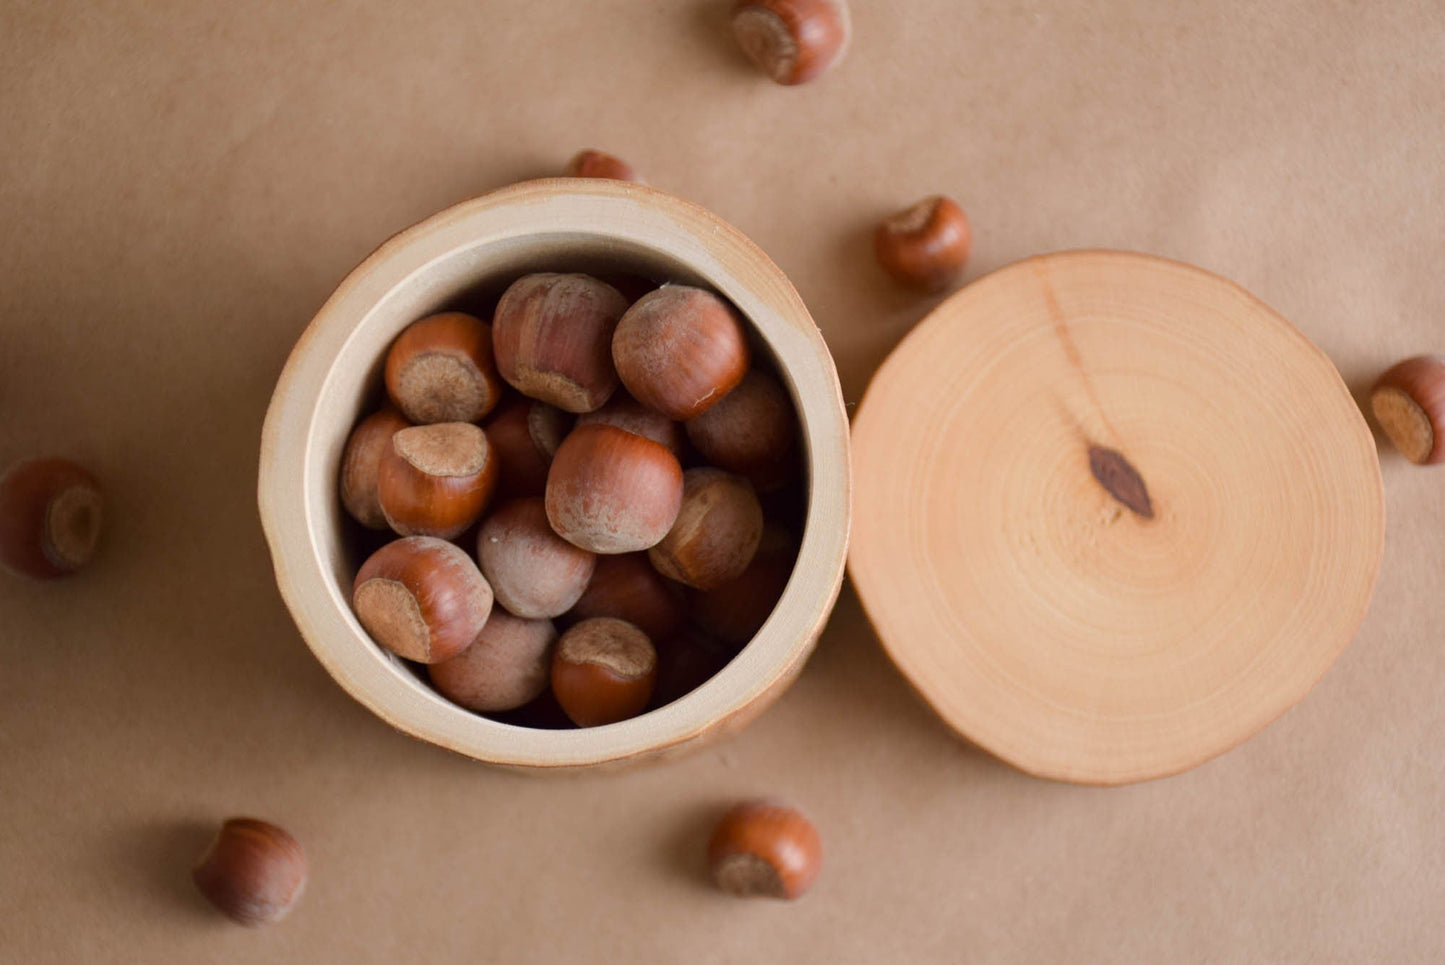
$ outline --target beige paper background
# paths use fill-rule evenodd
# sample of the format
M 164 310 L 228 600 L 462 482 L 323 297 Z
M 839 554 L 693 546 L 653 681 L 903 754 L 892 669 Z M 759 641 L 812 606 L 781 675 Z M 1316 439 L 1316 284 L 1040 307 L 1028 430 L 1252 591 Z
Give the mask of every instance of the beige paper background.
M 379 240 L 449 203 L 516 179 L 554 172 L 577 147 L 597 146 L 627 157 L 656 184 L 711 207 L 755 239 L 792 276 L 835 352 L 846 397 L 856 402 L 877 362 L 933 303 L 892 289 L 872 264 L 867 232 L 880 214 L 937 190 L 961 199 L 977 231 L 971 277 L 1034 252 L 1080 246 L 1127 247 L 1194 262 L 1245 284 L 1321 344 L 1357 392 L 1398 356 L 1445 348 L 1444 8 L 1437 2 L 854 2 L 855 42 L 842 68 L 807 89 L 779 89 L 753 75 L 729 41 L 723 0 L 130 3 L 0 3 L 0 460 L 49 451 L 81 458 L 106 481 L 114 508 L 102 559 L 69 583 L 0 582 L 0 961 L 873 961 L 1430 962 L 1445 944 L 1445 470 L 1422 471 L 1384 454 L 1390 531 L 1376 599 L 1358 639 L 1306 701 L 1244 747 L 1181 777 L 1108 791 L 1026 778 L 949 735 L 882 656 L 849 590 L 799 684 L 739 738 L 682 761 L 616 775 L 539 779 L 496 772 L 397 735 L 345 697 L 302 645 L 274 589 L 253 501 L 263 408 L 291 344 L 331 289 Z M 732 798 L 762 793 L 791 797 L 817 818 L 829 855 L 820 885 L 796 906 L 728 901 L 705 886 L 699 853 L 711 819 Z M 293 829 L 314 862 L 310 892 L 288 922 L 260 932 L 230 927 L 193 895 L 187 869 L 219 819 L 252 812 Z

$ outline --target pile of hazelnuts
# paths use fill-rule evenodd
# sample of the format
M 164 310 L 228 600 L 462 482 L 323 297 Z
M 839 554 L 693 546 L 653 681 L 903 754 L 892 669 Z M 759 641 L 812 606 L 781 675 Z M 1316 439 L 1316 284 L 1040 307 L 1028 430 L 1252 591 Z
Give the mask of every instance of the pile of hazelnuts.
M 797 417 L 788 392 L 751 350 L 743 321 L 730 304 L 710 291 L 686 285 L 641 286 L 632 276 L 617 283 L 641 293 L 631 300 L 615 285 L 587 274 L 535 273 L 518 278 L 502 293 L 489 322 L 457 310 L 431 315 L 409 325 L 390 346 L 383 371 L 388 403 L 355 426 L 345 446 L 339 476 L 342 504 L 360 525 L 396 535 L 365 559 L 355 577 L 352 608 L 372 639 L 397 656 L 421 665 L 437 692 L 465 708 L 531 726 L 595 726 L 624 720 L 683 696 L 722 668 L 759 630 L 784 590 L 796 559 L 796 539 L 762 503 L 798 485 Z

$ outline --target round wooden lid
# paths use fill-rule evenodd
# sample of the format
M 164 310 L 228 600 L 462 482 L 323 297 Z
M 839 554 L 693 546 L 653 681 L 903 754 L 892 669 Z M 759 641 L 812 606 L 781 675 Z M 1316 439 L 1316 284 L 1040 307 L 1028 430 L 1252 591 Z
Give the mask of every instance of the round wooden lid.
M 1304 696 L 1348 643 L 1364 617 L 1381 559 L 1384 527 L 1383 495 L 1374 438 L 1329 359 L 1288 322 L 1234 284 L 1189 266 L 1135 253 L 1073 252 L 1027 259 L 983 278 L 942 303 L 896 349 L 875 376 L 854 422 L 855 516 L 849 569 L 866 610 L 891 658 L 947 723 L 976 743 L 1031 774 L 1084 783 L 1115 784 L 1174 774 L 1243 742 Z

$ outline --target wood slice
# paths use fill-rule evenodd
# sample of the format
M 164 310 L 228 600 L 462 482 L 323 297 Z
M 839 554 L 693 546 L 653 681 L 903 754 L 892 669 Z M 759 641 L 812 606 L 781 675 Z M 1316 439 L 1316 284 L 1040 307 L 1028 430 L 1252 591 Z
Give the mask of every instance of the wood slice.
M 1178 773 L 1237 745 L 1302 698 L 1349 642 L 1364 617 L 1381 559 L 1384 525 L 1382 486 L 1373 438 L 1339 375 L 1323 353 L 1280 316 L 1236 285 L 1195 268 L 1144 255 L 1075 251 L 1035 258 L 1002 269 L 949 298 L 909 335 L 876 374 L 854 423 L 856 520 L 849 568 L 867 612 L 893 661 L 944 719 L 966 737 L 1029 773 L 1081 783 L 1117 784 Z

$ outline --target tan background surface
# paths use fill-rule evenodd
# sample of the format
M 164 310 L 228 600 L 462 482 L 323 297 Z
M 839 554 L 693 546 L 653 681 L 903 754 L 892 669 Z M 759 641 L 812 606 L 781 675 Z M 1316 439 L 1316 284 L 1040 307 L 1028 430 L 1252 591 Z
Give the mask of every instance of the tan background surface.
M 1245 284 L 1317 340 L 1357 390 L 1397 356 L 1445 347 L 1444 10 L 1436 0 L 1379 4 L 1286 0 L 1217 3 L 855 2 L 855 44 L 842 68 L 809 89 L 781 90 L 750 73 L 726 36 L 722 0 L 512 3 L 471 0 L 102 4 L 52 1 L 0 5 L 0 460 L 55 450 L 89 463 L 110 487 L 113 513 L 102 560 L 77 580 L 45 586 L 0 579 L 0 959 L 15 961 L 885 961 L 1431 961 L 1445 942 L 1445 699 L 1445 475 L 1384 457 L 1390 532 L 1378 592 L 1360 637 L 1304 703 L 1246 746 L 1181 777 L 1110 791 L 1030 780 L 949 736 L 885 661 L 849 591 L 797 687 L 738 739 L 683 761 L 619 775 L 540 780 L 496 772 L 398 736 L 345 697 L 303 647 L 275 591 L 253 504 L 257 441 L 270 389 L 299 331 L 343 274 L 385 236 L 466 195 L 557 169 L 577 147 L 600 146 L 632 160 L 653 182 L 711 207 L 751 235 L 793 277 L 835 352 L 847 398 L 856 402 L 877 362 L 932 303 L 894 291 L 872 266 L 867 231 L 879 214 L 935 190 L 959 197 L 978 235 L 971 276 L 1038 251 L 1077 246 L 1126 246 L 1193 261 Z M 699 848 L 719 805 L 758 792 L 795 798 L 822 826 L 829 862 L 817 889 L 797 906 L 726 901 L 703 885 Z M 226 925 L 191 892 L 187 869 L 216 821 L 236 811 L 274 818 L 302 838 L 314 862 L 310 892 L 290 921 L 257 933 Z

